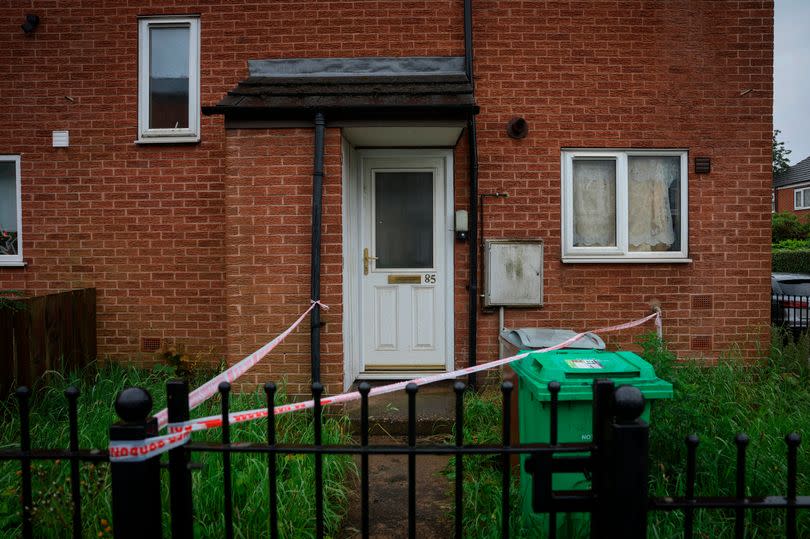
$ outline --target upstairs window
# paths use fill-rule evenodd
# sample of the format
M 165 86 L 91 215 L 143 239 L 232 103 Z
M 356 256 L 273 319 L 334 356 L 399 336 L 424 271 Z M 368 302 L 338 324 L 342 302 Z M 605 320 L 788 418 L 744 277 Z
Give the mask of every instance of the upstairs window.
M 155 17 L 139 19 L 139 94 L 138 143 L 153 143 L 199 142 L 199 66 L 200 62 L 199 37 L 199 17 Z
M 674 262 L 687 260 L 687 152 L 642 150 L 624 151 L 570 150 L 562 153 L 563 202 L 562 221 L 562 254 L 564 262 Z
M 7 265 L 22 265 L 23 261 L 22 254 L 22 232 L 20 156 L 0 155 L 0 266 Z
M 810 187 L 806 188 L 800 189 L 794 189 L 794 209 L 799 210 L 806 209 L 810 209 Z

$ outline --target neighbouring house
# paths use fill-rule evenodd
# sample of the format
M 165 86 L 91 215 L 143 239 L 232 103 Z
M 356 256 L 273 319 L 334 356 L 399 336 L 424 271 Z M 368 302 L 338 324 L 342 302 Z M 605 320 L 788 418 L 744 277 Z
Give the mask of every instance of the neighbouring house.
M 774 211 L 778 212 L 785 211 L 801 216 L 810 216 L 810 156 L 790 167 L 785 172 L 774 174 L 773 178 L 774 202 Z
M 318 295 L 328 305 L 244 378 L 247 384 L 285 377 L 291 393 L 306 393 L 314 374 L 334 393 L 362 378 L 393 379 L 491 360 L 497 356 L 500 306 L 507 327 L 593 328 L 642 317 L 658 304 L 663 309 L 665 338 L 680 356 L 715 356 L 731 349 L 752 357 L 769 333 L 773 8 L 771 1 L 533 1 L 207 1 L 77 1 L 6 3 L 1 7 L 0 60 L 0 224 L 4 231 L 0 286 L 36 293 L 84 287 L 97 288 L 99 354 L 104 358 L 151 363 L 161 342 L 179 342 L 211 359 L 235 362 L 286 328 Z M 605 337 L 614 345 L 631 346 L 639 330 Z

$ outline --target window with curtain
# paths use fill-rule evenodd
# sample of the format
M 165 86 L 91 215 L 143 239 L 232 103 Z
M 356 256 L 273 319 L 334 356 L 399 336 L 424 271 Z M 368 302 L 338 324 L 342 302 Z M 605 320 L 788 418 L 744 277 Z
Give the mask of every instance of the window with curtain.
M 605 159 L 590 159 L 584 158 L 573 161 L 573 197 L 574 227 L 574 245 L 579 247 L 586 246 L 616 246 L 616 169 L 615 160 Z
M 686 213 L 687 153 L 683 151 L 648 151 L 636 150 L 620 151 L 572 150 L 563 152 L 563 239 L 562 246 L 563 262 L 634 261 L 669 261 L 686 260 L 687 217 Z
M 19 265 L 23 264 L 22 251 L 22 243 L 21 202 L 20 157 L 16 155 L 0 155 L 0 266 L 7 265 Z

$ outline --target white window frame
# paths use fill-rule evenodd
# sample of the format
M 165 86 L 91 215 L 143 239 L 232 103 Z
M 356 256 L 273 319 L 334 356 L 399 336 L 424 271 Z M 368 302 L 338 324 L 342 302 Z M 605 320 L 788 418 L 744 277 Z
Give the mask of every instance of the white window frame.
M 24 266 L 23 255 L 23 244 L 21 190 L 21 155 L 0 155 L 0 161 L 5 162 L 15 162 L 16 178 L 17 239 L 17 255 L 0 255 L 0 266 Z
M 200 138 L 200 23 L 199 16 L 146 17 L 139 18 L 138 107 L 138 137 L 135 143 L 181 143 L 198 142 Z M 168 129 L 154 129 L 149 127 L 150 71 L 150 28 L 161 27 L 189 26 L 189 93 L 188 128 Z
M 810 186 L 805 188 L 800 188 L 794 189 L 794 209 L 799 210 L 810 209 Z M 797 205 L 797 198 L 801 198 L 801 202 Z
M 561 153 L 562 207 L 561 225 L 562 233 L 561 246 L 563 263 L 676 263 L 691 262 L 688 257 L 688 150 L 640 150 L 586 149 L 564 149 Z M 628 158 L 633 156 L 673 156 L 680 157 L 681 178 L 680 201 L 681 220 L 680 235 L 681 247 L 679 251 L 656 252 L 634 252 L 629 250 L 628 239 Z M 573 161 L 578 158 L 595 159 L 599 158 L 616 160 L 616 246 L 604 247 L 575 247 L 573 241 Z

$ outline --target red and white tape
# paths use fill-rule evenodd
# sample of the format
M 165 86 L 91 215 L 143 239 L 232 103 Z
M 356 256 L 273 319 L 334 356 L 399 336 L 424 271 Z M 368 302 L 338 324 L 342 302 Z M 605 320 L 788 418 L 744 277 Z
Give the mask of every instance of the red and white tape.
M 142 461 L 163 453 L 186 442 L 193 432 L 222 427 L 222 416 L 218 415 L 191 420 L 181 423 L 169 424 L 169 434 L 140 441 L 110 441 L 110 461 Z M 577 334 L 563 342 L 547 348 L 522 353 L 470 367 L 449 372 L 432 375 L 372 388 L 369 393 L 369 397 L 403 390 L 410 382 L 420 386 L 455 378 L 509 364 L 533 354 L 545 353 L 566 347 L 590 333 L 606 333 L 620 331 L 636 327 L 654 319 L 658 330 L 661 326 L 661 315 L 659 311 L 648 316 L 634 321 Z M 228 417 L 230 425 L 268 417 L 267 407 L 250 410 L 230 413 Z M 313 408 L 315 403 L 313 399 L 274 407 L 274 416 Z M 324 406 L 359 400 L 361 396 L 358 390 L 320 399 L 320 404 Z
M 240 377 L 268 354 L 293 331 L 298 327 L 305 318 L 316 306 L 320 306 L 324 311 L 330 308 L 317 300 L 311 300 L 311 305 L 306 311 L 302 313 L 296 321 L 283 332 L 266 344 L 231 367 L 194 390 L 189 395 L 189 411 L 194 409 L 217 393 L 219 384 L 224 381 L 233 382 Z M 168 410 L 164 408 L 156 414 L 159 429 L 164 428 L 168 422 Z

